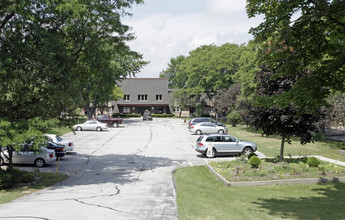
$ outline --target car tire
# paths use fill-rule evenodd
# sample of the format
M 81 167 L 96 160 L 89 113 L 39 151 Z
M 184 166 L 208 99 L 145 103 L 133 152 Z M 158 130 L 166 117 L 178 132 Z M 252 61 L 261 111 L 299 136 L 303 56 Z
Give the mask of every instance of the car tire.
M 252 148 L 248 147 L 245 147 L 242 152 L 243 155 L 248 155 L 252 152 L 253 152 Z
M 201 135 L 202 134 L 201 130 L 196 130 L 196 132 L 194 132 L 198 135 Z
M 76 129 L 78 131 L 82 131 L 82 129 L 79 125 Z
M 43 167 L 45 165 L 45 161 L 41 158 L 39 158 L 34 161 L 36 162 L 34 162 L 36 167 Z
M 221 130 L 218 130 L 219 135 L 220 134 L 224 134 L 225 133 L 223 129 L 219 129 Z
M 214 148 L 212 148 L 212 151 L 210 155 L 209 156 L 207 152 L 208 150 L 205 151 L 205 153 L 206 157 L 210 158 L 214 158 L 216 154 L 216 152 Z
M 101 127 L 97 127 L 96 130 L 98 131 L 102 131 L 102 128 Z
M 118 127 L 119 126 L 118 122 L 114 122 L 112 125 L 114 126 L 112 127 Z

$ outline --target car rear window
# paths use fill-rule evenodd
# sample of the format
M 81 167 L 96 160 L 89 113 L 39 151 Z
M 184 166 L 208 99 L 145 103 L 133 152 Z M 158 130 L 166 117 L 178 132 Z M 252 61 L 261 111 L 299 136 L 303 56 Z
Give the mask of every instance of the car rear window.
M 215 137 L 207 137 L 206 142 L 213 142 L 214 138 Z
M 202 136 L 200 136 L 197 140 L 197 142 L 201 142 L 204 137 Z

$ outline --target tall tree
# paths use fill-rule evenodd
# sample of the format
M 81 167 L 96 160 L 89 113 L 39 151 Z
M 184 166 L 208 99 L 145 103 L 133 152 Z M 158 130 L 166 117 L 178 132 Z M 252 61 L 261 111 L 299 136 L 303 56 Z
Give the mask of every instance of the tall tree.
M 125 43 L 129 40 L 133 40 L 133 35 L 128 32 L 131 28 L 121 23 L 121 17 L 128 14 L 125 10 L 133 4 L 142 2 L 142 0 L 125 0 L 121 1 L 109 0 L 98 0 L 48 1 L 42 0 L 22 1 L 2 0 L 0 4 L 0 103 L 0 145 L 9 148 L 9 152 L 19 149 L 19 144 L 41 136 L 47 125 L 51 126 L 50 119 L 62 119 L 61 114 L 74 111 L 77 106 L 84 105 L 83 100 L 85 90 L 92 81 L 94 87 L 102 87 L 106 89 L 98 93 L 99 96 L 109 95 L 115 86 L 115 80 L 137 72 L 145 62 L 141 60 L 141 55 L 129 49 Z
M 169 63 L 167 69 L 163 70 L 162 71 L 160 74 L 160 78 L 168 78 L 169 86 L 169 88 L 178 88 L 177 82 L 176 82 L 175 78 L 178 71 L 178 69 L 180 65 L 185 58 L 184 56 L 180 55 L 175 58 L 171 58 Z
M 256 41 L 261 48 L 260 57 L 261 62 L 269 65 L 269 68 L 277 70 L 273 77 L 297 75 L 301 72 L 309 72 L 299 78 L 291 90 L 285 92 L 285 93 L 275 97 L 273 102 L 282 106 L 286 106 L 292 103 L 299 108 L 299 111 L 306 112 L 312 112 L 326 103 L 326 99 L 332 90 L 343 92 L 345 91 L 345 59 L 345 18 L 344 14 L 345 8 L 345 1 L 341 0 L 326 0 L 314 1 L 294 0 L 290 1 L 270 0 L 247 0 L 247 13 L 249 17 L 253 17 L 257 15 L 264 15 L 265 19 L 260 25 L 249 30 L 254 36 Z
M 263 134 L 268 135 L 281 135 L 280 160 L 281 162 L 283 159 L 285 142 L 291 143 L 291 137 L 299 137 L 302 145 L 312 141 L 312 136 L 310 132 L 316 129 L 315 123 L 321 119 L 322 115 L 318 112 L 314 112 L 314 114 L 299 113 L 299 109 L 291 103 L 283 108 L 278 106 L 264 106 L 264 103 L 272 97 L 283 93 L 293 88 L 294 83 L 296 83 L 301 76 L 302 78 L 305 73 L 301 73 L 296 76 L 283 76 L 273 79 L 274 71 L 264 66 L 261 71 L 257 75 L 255 79 L 258 83 L 256 95 L 256 105 L 247 106 L 249 109 L 250 114 L 249 119 L 249 123 L 258 129 L 262 129 Z

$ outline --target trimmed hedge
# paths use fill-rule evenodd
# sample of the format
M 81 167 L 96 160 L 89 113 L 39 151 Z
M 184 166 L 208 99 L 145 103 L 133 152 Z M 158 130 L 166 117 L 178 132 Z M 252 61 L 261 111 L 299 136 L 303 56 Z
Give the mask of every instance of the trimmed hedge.
M 32 172 L 16 169 L 14 169 L 12 173 L 7 172 L 9 171 L 0 170 L 0 190 L 13 187 L 15 184 L 20 183 L 29 183 L 34 181 L 39 174 L 39 170 L 37 169 Z
M 112 117 L 117 118 L 128 118 L 133 117 L 137 118 L 140 117 L 138 118 L 142 117 L 141 114 L 122 114 L 116 113 L 112 115 Z
M 164 118 L 165 117 L 173 117 L 176 115 L 172 114 L 151 114 L 152 117 Z

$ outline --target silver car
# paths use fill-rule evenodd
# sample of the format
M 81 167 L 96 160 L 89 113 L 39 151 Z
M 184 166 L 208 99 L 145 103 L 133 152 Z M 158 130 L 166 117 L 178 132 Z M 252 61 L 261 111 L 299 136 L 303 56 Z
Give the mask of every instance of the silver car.
M 249 153 L 257 151 L 257 146 L 255 143 L 247 141 L 242 141 L 230 135 L 224 134 L 214 134 L 212 135 L 203 135 L 198 138 L 196 142 L 195 150 L 198 152 L 208 156 L 209 157 L 215 157 L 217 153 L 218 154 L 249 154 Z M 212 152 L 207 153 L 207 149 L 212 149 Z
M 31 150 L 28 145 L 24 145 L 19 152 L 14 151 L 12 157 L 13 155 L 12 160 L 14 164 L 33 164 L 37 166 L 38 167 L 42 167 L 46 164 L 55 163 L 56 159 L 55 151 L 44 147 L 40 147 L 40 150 Z M 9 162 L 8 158 L 10 157 L 6 148 L 5 147 L 2 151 L 0 159 L 0 164 L 7 163 Z
M 74 149 L 74 145 L 72 141 L 63 140 L 60 136 L 53 134 L 45 134 L 45 136 L 47 139 L 47 140 L 58 144 L 63 145 L 65 146 L 65 150 L 68 151 L 73 151 Z
M 89 120 L 82 124 L 78 124 L 73 126 L 73 129 L 78 131 L 87 130 L 94 130 L 99 131 L 106 130 L 108 129 L 108 125 L 104 123 L 94 120 Z
M 205 123 L 201 123 L 193 125 L 192 125 L 190 129 L 189 129 L 192 134 L 196 134 L 198 135 L 205 134 L 209 134 L 216 133 L 223 134 L 227 132 L 228 130 L 227 128 L 223 126 L 219 126 L 212 123 L 206 122 Z

